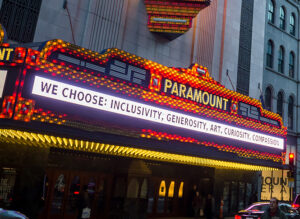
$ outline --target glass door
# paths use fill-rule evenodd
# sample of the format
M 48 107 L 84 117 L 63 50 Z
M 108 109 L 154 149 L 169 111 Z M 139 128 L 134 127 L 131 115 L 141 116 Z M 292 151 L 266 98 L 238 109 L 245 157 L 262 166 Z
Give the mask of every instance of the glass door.
M 108 181 L 109 178 L 100 173 L 94 172 L 70 171 L 52 170 L 48 170 L 46 175 L 47 177 L 47 181 L 43 187 L 45 188 L 45 207 L 38 217 L 41 219 L 77 219 L 84 208 L 90 208 L 90 219 L 105 218 L 107 214 L 109 206 L 108 204 L 108 200 L 111 188 Z
M 49 176 L 49 194 L 47 202 L 47 210 L 46 208 L 47 214 L 47 218 L 63 219 L 64 211 L 64 203 L 67 196 L 66 191 L 66 184 L 68 181 L 68 176 L 67 172 L 63 171 L 52 171 L 48 174 Z

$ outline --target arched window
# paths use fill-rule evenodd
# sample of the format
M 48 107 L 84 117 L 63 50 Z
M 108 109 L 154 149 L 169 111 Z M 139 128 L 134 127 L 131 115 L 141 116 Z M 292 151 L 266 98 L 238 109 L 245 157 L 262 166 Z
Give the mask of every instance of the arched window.
M 279 27 L 284 30 L 285 28 L 285 10 L 283 6 L 281 6 L 280 9 L 280 22 Z
M 272 92 L 270 87 L 267 87 L 265 91 L 265 105 L 266 109 L 271 111 L 271 104 L 272 96 Z
M 281 45 L 279 49 L 278 60 L 278 70 L 280 73 L 284 73 L 284 49 Z
M 274 5 L 273 0 L 271 0 L 269 1 L 268 10 L 268 21 L 272 23 L 274 23 Z
M 271 68 L 273 67 L 273 46 L 274 48 L 273 43 L 271 40 L 269 40 L 267 46 L 267 55 L 266 59 L 267 57 L 266 63 L 267 61 L 267 66 Z
M 295 59 L 294 53 L 292 52 L 290 52 L 289 57 L 289 76 L 293 78 L 294 76 Z
M 277 114 L 279 114 L 282 118 L 283 114 L 283 93 L 281 92 L 279 92 L 277 96 Z
M 292 96 L 290 96 L 288 102 L 288 127 L 289 129 L 293 129 L 293 112 L 294 100 Z
M 293 13 L 290 17 L 290 34 L 295 35 L 295 16 Z

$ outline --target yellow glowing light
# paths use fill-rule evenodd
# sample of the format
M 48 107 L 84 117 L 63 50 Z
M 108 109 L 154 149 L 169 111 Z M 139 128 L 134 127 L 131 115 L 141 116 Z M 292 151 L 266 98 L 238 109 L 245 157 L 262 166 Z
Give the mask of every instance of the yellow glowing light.
M 182 198 L 183 196 L 183 192 L 184 182 L 181 182 L 180 185 L 178 193 L 178 198 Z
M 155 151 L 150 150 L 142 149 L 119 145 L 105 144 L 101 143 L 69 138 L 64 137 L 52 136 L 44 134 L 16 130 L 10 129 L 0 129 L 0 142 L 21 144 L 31 146 L 44 147 L 49 148 L 51 147 L 62 148 L 73 150 L 84 151 L 103 154 L 126 157 L 159 161 L 176 163 L 199 166 L 204 166 L 216 168 L 229 169 L 239 169 L 255 171 L 270 170 L 279 170 L 276 168 L 262 166 L 230 162 L 210 159 L 192 156 Z
M 166 193 L 166 185 L 164 180 L 162 180 L 159 188 L 159 195 L 160 197 L 164 197 Z
M 169 198 L 173 198 L 174 194 L 174 192 L 175 182 L 173 181 L 171 181 L 168 192 L 168 196 Z

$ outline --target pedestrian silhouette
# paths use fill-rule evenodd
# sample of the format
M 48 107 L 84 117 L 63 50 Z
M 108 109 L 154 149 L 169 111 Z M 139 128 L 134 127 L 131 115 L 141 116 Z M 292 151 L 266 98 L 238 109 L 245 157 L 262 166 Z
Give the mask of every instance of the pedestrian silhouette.
M 278 204 L 278 199 L 276 198 L 271 198 L 270 200 L 270 204 L 268 209 L 265 211 L 261 217 L 261 219 L 269 219 L 273 218 L 282 219 L 287 219 L 286 215 L 279 209 L 278 205 L 279 203 Z
M 200 210 L 202 206 L 202 199 L 200 195 L 199 191 L 196 191 L 192 204 L 194 211 L 194 218 L 197 219 L 195 218 L 200 218 Z

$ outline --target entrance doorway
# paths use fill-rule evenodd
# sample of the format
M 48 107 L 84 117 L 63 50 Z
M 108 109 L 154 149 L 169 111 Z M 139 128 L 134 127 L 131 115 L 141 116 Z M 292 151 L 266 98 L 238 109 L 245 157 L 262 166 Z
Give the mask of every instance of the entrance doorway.
M 91 210 L 91 219 L 96 218 L 105 218 L 109 205 L 108 196 L 110 189 L 111 181 L 111 177 L 100 173 L 90 172 L 68 171 L 53 169 L 48 169 L 45 177 L 43 189 L 43 194 L 45 202 L 44 207 L 40 213 L 39 218 L 56 219 L 74 219 L 78 218 L 81 198 L 83 195 L 84 189 L 87 189 L 87 195 L 88 205 Z

